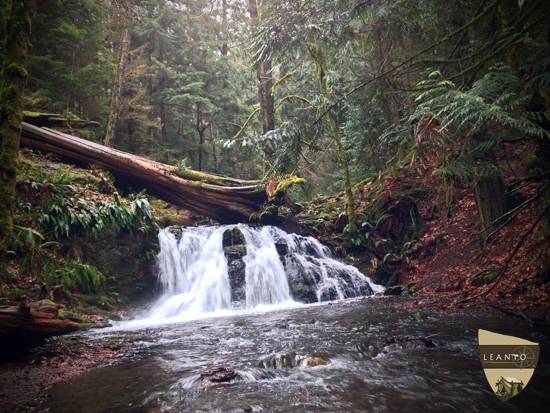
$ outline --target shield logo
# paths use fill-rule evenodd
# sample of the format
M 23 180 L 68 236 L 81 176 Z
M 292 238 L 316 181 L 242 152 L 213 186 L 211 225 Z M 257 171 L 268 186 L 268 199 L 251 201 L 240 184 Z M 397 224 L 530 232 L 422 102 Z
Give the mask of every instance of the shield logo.
M 479 339 L 480 361 L 488 381 L 493 391 L 502 401 L 506 401 L 521 392 L 527 385 L 533 374 L 539 358 L 539 344 L 511 336 L 503 335 L 479 329 Z

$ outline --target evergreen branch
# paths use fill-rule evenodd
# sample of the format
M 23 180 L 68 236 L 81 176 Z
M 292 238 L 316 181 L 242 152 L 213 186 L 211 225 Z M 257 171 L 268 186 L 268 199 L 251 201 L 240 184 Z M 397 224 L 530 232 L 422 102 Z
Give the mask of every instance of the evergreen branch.
M 501 40 L 502 44 L 492 52 L 479 61 L 473 64 L 464 70 L 457 74 L 447 79 L 449 80 L 453 80 L 463 76 L 467 73 L 480 68 L 484 64 L 489 61 L 496 56 L 518 41 L 522 36 L 534 27 L 535 27 L 542 22 L 547 20 L 550 15 L 550 12 L 547 12 L 534 22 L 520 31 L 511 35 L 508 39 L 508 41 Z
M 455 44 L 455 45 L 448 59 L 451 59 L 464 39 L 467 34 L 467 32 L 464 32 Z M 482 12 L 484 5 L 485 7 L 486 1 L 487 0 L 483 0 L 475 14 L 475 16 Z
M 316 120 L 313 124 L 317 124 L 328 113 L 341 102 L 354 93 L 377 80 L 389 75 L 412 62 L 420 56 L 433 49 L 469 28 L 478 22 L 486 16 L 504 0 L 495 0 L 482 12 L 467 23 L 446 36 L 426 47 L 405 60 L 398 65 L 391 68 L 361 83 L 348 92 L 347 92 L 326 108 Z

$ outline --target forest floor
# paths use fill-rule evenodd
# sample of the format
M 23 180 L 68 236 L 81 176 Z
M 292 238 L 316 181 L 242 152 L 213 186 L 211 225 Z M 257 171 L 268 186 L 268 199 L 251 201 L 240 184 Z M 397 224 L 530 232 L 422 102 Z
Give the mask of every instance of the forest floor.
M 478 222 L 478 213 L 472 189 L 468 187 L 457 188 L 454 192 L 453 202 L 448 213 L 438 219 L 432 216 L 433 207 L 441 196 L 432 188 L 438 187 L 432 182 L 436 179 L 433 175 L 423 178 L 423 184 L 433 189 L 429 197 L 419 204 L 419 211 L 425 223 L 420 232 L 418 241 L 410 252 L 409 259 L 399 270 L 401 285 L 414 285 L 415 305 L 432 305 L 442 309 L 459 306 L 491 306 L 508 314 L 528 319 L 524 312 L 529 310 L 536 319 L 529 322 L 550 322 L 550 318 L 546 320 L 540 320 L 545 314 L 550 317 L 550 238 L 548 232 L 540 223 L 520 242 L 537 218 L 541 208 L 534 202 L 499 231 L 495 231 L 502 222 L 489 228 L 484 235 L 496 232 L 484 246 Z M 515 193 L 514 205 L 518 205 L 536 195 L 541 188 L 541 184 L 533 183 Z M 506 162 L 510 179 L 524 175 L 521 164 Z M 509 264 L 500 278 L 500 272 L 509 260 Z M 502 156 L 498 161 L 505 162 Z
M 549 309 L 550 304 L 550 277 L 547 273 L 548 255 L 548 241 L 542 239 L 544 235 L 535 233 L 526 239 L 512 259 L 508 268 L 500 280 L 495 278 L 508 259 L 521 236 L 536 218 L 536 210 L 532 208 L 519 216 L 514 224 L 504 228 L 495 240 L 483 248 L 476 223 L 477 211 L 471 190 L 461 190 L 456 195 L 456 202 L 452 216 L 446 220 L 432 220 L 427 222 L 417 245 L 412 251 L 409 262 L 401 270 L 401 284 L 406 285 L 415 284 L 414 296 L 419 297 L 412 305 L 434 305 L 440 308 L 460 306 L 483 306 L 488 305 L 520 314 L 528 309 L 535 310 Z M 423 216 L 427 215 L 428 203 L 420 210 Z M 487 293 L 473 299 L 467 299 L 486 291 Z M 483 274 L 487 274 L 490 278 L 484 279 Z
M 26 355 L 20 359 L 0 364 L 0 412 L 4 413 L 29 412 L 48 399 L 48 388 L 55 384 L 68 380 L 93 368 L 113 363 L 125 358 L 128 347 L 115 342 L 91 342 L 75 334 L 68 336 L 60 336 L 47 339 L 43 345 L 33 349 Z

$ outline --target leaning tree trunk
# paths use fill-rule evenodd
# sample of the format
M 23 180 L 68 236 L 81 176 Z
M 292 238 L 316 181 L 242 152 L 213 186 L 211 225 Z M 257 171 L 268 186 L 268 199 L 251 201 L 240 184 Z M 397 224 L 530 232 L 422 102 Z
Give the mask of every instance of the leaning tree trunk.
M 258 221 L 262 219 L 261 213 L 264 205 L 268 200 L 265 186 L 256 181 L 244 181 L 187 170 L 182 170 L 137 156 L 133 155 L 60 132 L 23 123 L 23 130 L 20 144 L 41 150 L 51 152 L 85 165 L 94 164 L 111 172 L 117 179 L 117 184 L 122 183 L 136 190 L 145 188 L 152 194 L 166 201 L 194 212 L 211 218 L 221 223 L 232 223 Z
M 6 22 L 6 36 L 4 40 L 4 58 L 2 68 L 2 85 L 0 89 L 0 254 L 5 251 L 13 226 L 13 215 L 18 155 L 23 114 L 23 106 L 24 88 L 27 80 L 26 59 L 29 43 L 29 37 L 32 16 L 35 4 L 34 0 L 12 1 L 8 18 Z

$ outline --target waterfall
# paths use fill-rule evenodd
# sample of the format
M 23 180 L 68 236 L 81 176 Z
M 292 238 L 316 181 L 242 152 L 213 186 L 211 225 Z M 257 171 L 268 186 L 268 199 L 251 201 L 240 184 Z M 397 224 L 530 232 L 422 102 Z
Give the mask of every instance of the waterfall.
M 265 230 L 270 232 L 270 238 L 279 245 L 286 246 L 285 263 L 286 274 L 292 286 L 299 286 L 302 290 L 309 289 L 309 291 L 302 291 L 302 300 L 317 302 L 370 295 L 383 292 L 386 288 L 373 283 L 371 279 L 352 266 L 337 260 L 330 249 L 314 238 L 287 233 L 277 227 L 265 227 Z
M 150 311 L 147 318 L 160 320 L 177 316 L 210 313 L 233 309 L 231 283 L 228 268 L 228 258 L 224 252 L 224 232 L 237 229 L 242 235 L 246 250 L 241 258 L 244 266 L 244 286 L 245 306 L 252 309 L 261 306 L 280 306 L 296 301 L 315 302 L 359 296 L 382 292 L 384 288 L 375 284 L 358 270 L 335 259 L 329 249 L 313 238 L 289 234 L 276 227 L 266 226 L 258 229 L 240 224 L 216 227 L 194 227 L 184 228 L 179 239 L 169 227 L 159 232 L 160 252 L 158 256 L 159 279 L 164 289 L 163 295 Z
M 174 234 L 170 232 L 168 228 L 160 231 L 159 236 L 160 252 L 158 256 L 159 277 L 165 291 L 158 303 L 152 309 L 149 318 L 158 319 L 173 317 L 185 312 L 196 313 L 207 313 L 229 308 L 231 304 L 229 283 L 227 275 L 227 263 L 222 246 L 222 235 L 226 228 L 200 227 L 191 227 L 183 231 L 179 242 Z

